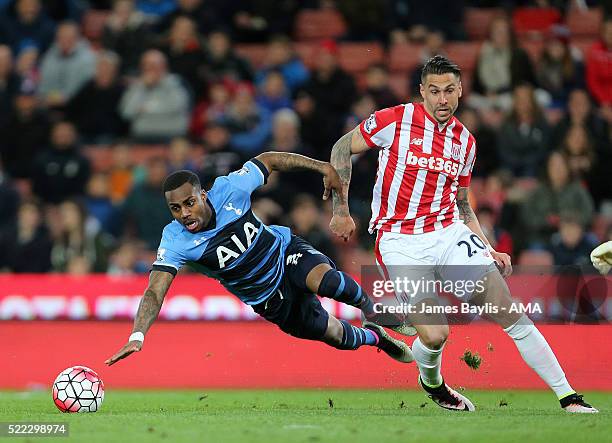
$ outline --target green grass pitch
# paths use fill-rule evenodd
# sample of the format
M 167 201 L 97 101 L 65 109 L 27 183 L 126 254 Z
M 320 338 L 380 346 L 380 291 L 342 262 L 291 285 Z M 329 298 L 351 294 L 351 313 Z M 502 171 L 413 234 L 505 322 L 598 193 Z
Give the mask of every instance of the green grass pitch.
M 215 390 L 163 391 L 125 391 L 107 390 L 105 400 L 100 411 L 93 414 L 62 414 L 53 405 L 50 392 L 0 392 L 0 421 L 59 421 L 69 423 L 70 437 L 43 441 L 105 442 L 241 442 L 284 442 L 384 443 L 399 442 L 543 442 L 547 443 L 608 442 L 612 433 L 612 394 L 591 391 L 584 397 L 603 412 L 595 415 L 570 415 L 560 409 L 554 395 L 546 391 L 466 391 L 478 409 L 474 414 L 445 411 L 434 405 L 421 391 L 281 390 L 219 391 Z M 42 441 L 36 437 L 21 438 L 0 438 L 0 441 Z

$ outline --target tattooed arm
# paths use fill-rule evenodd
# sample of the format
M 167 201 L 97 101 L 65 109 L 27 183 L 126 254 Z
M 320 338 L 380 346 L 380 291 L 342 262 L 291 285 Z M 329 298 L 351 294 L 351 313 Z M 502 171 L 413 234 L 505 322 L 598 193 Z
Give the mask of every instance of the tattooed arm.
M 351 156 L 369 149 L 358 127 L 341 137 L 334 145 L 332 149 L 330 161 L 332 165 L 338 172 L 342 185 L 341 192 L 334 190 L 333 195 L 333 217 L 330 223 L 330 227 L 333 232 L 347 241 L 355 230 L 355 225 L 350 215 L 348 202 L 348 198 L 352 169 Z
M 254 157 L 266 167 L 269 172 L 278 171 L 287 171 L 303 169 L 315 171 L 323 175 L 324 187 L 323 199 L 327 200 L 332 189 L 335 191 L 341 189 L 341 183 L 338 174 L 334 168 L 330 163 L 316 160 L 299 154 L 282 152 L 266 152 Z
M 512 268 L 510 256 L 508 254 L 496 252 L 492 247 L 486 237 L 474 212 L 468 199 L 468 187 L 460 187 L 457 192 L 457 198 L 456 202 L 459 211 L 460 217 L 468 228 L 476 234 L 485 244 L 498 265 L 501 271 L 504 276 L 510 275 Z
M 139 332 L 145 334 L 157 318 L 160 311 L 166 294 L 174 277 L 171 273 L 162 271 L 152 271 L 149 280 L 149 284 L 140 302 L 136 315 L 132 332 Z M 110 358 L 104 362 L 109 366 L 126 357 L 133 353 L 142 350 L 143 341 L 129 341 L 126 345 Z

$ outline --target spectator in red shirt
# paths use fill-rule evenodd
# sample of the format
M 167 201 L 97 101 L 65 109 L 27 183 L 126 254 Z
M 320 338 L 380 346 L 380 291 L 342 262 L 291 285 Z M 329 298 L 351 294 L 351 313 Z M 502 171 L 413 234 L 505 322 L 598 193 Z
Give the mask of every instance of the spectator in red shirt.
M 612 23 L 612 17 L 606 19 L 602 27 L 601 40 L 593 44 L 588 53 L 586 64 L 586 73 L 588 90 L 602 108 L 602 113 L 605 119 L 612 124 Z

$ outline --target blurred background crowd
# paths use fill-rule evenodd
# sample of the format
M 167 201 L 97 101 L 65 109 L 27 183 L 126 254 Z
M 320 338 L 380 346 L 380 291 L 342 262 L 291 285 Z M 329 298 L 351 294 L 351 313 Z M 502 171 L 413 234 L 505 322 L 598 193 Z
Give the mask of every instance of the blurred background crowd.
M 0 0 L 0 270 L 8 272 L 65 272 L 76 274 L 95 272 L 123 275 L 148 272 L 163 227 L 171 218 L 160 188 L 165 175 L 180 168 L 194 170 L 208 188 L 216 177 L 236 169 L 254 155 L 267 150 L 295 152 L 328 161 L 334 141 L 378 109 L 419 99 L 420 66 L 431 56 L 444 53 L 461 66 L 464 95 L 457 115 L 476 137 L 478 150 L 470 198 L 488 238 L 499 251 L 510 253 L 518 264 L 567 265 L 586 263 L 593 245 L 612 238 L 612 12 L 610 3 L 582 0 L 499 1 L 323 0 Z M 349 271 L 358 273 L 360 263 L 372 263 L 373 241 L 367 230 L 378 153 L 372 151 L 354 159 L 350 206 L 359 230 L 349 243 L 340 242 L 329 233 L 330 207 L 321 201 L 321 177 L 307 172 L 277 174 L 253 196 L 254 212 L 267 223 L 286 224 Z

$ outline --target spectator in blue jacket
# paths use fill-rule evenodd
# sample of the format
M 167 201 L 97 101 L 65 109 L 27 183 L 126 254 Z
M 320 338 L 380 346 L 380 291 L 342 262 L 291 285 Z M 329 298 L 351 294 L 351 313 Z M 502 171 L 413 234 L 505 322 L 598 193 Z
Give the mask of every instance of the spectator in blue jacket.
M 256 84 L 259 86 L 263 84 L 270 72 L 278 71 L 282 73 L 285 82 L 290 92 L 294 92 L 309 79 L 309 74 L 308 70 L 302 61 L 294 51 L 291 40 L 285 36 L 277 36 L 271 40 L 267 47 L 266 62 L 265 66 L 256 73 Z

